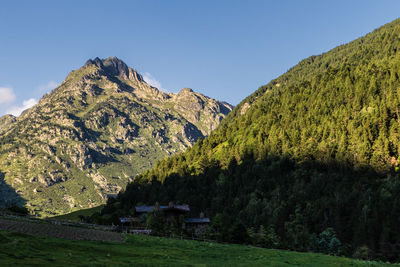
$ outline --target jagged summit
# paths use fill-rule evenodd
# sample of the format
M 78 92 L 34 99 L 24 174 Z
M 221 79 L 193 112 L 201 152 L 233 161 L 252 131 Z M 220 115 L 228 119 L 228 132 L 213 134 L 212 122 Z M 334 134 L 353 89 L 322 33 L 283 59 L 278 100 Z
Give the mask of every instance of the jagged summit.
M 92 60 L 92 59 L 87 60 L 87 61 L 84 66 L 95 65 L 100 68 L 103 67 L 103 63 L 101 59 L 97 57 L 96 58 Z
M 101 69 L 111 75 L 123 77 L 121 78 L 126 79 L 135 80 L 139 81 L 144 82 L 142 75 L 139 74 L 136 70 L 131 68 L 126 65 L 126 63 L 116 57 L 110 57 L 105 59 L 101 59 L 97 57 L 94 60 L 90 59 L 85 63 L 84 67 L 87 66 L 94 65 L 98 68 Z
M 190 88 L 182 88 L 179 92 L 178 94 L 191 93 L 193 93 L 193 90 Z

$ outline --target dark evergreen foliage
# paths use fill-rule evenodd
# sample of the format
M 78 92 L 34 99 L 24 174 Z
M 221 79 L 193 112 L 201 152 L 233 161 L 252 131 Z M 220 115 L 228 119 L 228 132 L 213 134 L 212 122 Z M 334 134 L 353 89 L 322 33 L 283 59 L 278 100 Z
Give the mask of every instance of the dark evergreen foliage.
M 217 220 L 218 238 L 227 241 L 248 242 L 244 236 L 231 237 L 239 221 L 249 229 L 274 229 L 280 247 L 301 250 L 313 250 L 337 254 L 341 248 L 344 254 L 378 257 L 387 260 L 400 260 L 400 177 L 397 171 L 400 160 L 400 20 L 396 20 L 367 35 L 348 44 L 340 46 L 327 53 L 305 59 L 282 76 L 262 87 L 238 105 L 209 137 L 199 141 L 183 154 L 162 160 L 153 169 L 138 176 L 117 199 L 121 206 L 118 211 L 128 211 L 138 202 L 149 203 L 175 201 L 189 204 L 195 212 L 202 211 Z

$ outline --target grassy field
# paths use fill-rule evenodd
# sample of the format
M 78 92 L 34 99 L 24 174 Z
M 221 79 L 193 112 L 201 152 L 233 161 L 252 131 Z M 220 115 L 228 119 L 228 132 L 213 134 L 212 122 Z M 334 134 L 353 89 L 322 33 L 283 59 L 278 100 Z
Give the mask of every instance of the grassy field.
M 0 229 L 4 231 L 8 231 L 12 232 L 17 233 L 42 236 L 46 237 L 59 238 L 77 240 L 107 241 L 116 242 L 125 242 L 125 236 L 121 233 L 116 232 L 112 231 L 106 231 L 98 229 L 92 229 L 85 227 L 74 227 L 67 225 L 59 225 L 51 223 L 41 222 L 36 222 L 16 220 L 4 219 L 0 218 Z
M 239 245 L 227 245 L 203 242 L 170 239 L 146 236 L 126 235 L 126 242 L 122 243 L 87 241 L 77 241 L 62 239 L 33 236 L 22 234 L 0 231 L 0 266 L 12 265 L 67 266 L 91 266 L 98 265 L 103 266 L 116 265 L 145 266 L 325 266 L 392 266 L 388 264 L 354 260 L 346 258 L 329 256 L 320 254 L 291 252 L 287 251 L 263 249 Z
M 79 217 L 80 215 L 85 216 L 89 216 L 97 212 L 100 212 L 104 206 L 105 205 L 101 205 L 99 206 L 87 209 L 84 209 L 73 212 L 63 215 L 56 216 L 50 218 L 53 219 L 65 221 L 75 221 L 79 222 L 80 221 Z

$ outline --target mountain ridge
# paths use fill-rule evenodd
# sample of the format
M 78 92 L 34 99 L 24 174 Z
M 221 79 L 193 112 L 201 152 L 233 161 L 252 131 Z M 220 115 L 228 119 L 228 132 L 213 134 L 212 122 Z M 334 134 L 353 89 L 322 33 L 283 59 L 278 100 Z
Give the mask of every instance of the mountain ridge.
M 182 151 L 193 144 L 198 138 L 202 138 L 215 128 L 232 108 L 229 104 L 225 104 L 195 92 L 184 90 L 183 95 L 167 94 L 147 84 L 139 73 L 114 56 L 113 58 L 88 60 L 84 66 L 69 73 L 64 81 L 51 92 L 42 97 L 37 104 L 17 117 L 4 117 L 4 123 L 0 123 L 0 170 L 5 174 L 4 181 L 16 190 L 22 199 L 15 202 L 26 202 L 29 209 L 34 213 L 46 216 L 65 213 L 76 209 L 94 206 L 105 202 L 107 194 L 118 192 L 135 175 L 165 156 Z M 180 103 L 182 95 L 187 103 Z

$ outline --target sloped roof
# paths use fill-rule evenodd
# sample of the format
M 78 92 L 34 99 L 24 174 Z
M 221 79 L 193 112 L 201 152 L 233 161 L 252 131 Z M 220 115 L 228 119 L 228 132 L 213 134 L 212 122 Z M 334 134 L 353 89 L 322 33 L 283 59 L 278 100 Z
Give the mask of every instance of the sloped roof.
M 149 212 L 153 210 L 154 208 L 154 206 L 136 206 L 135 208 L 136 212 Z
M 184 222 L 189 223 L 210 223 L 210 219 L 208 218 L 188 218 L 184 220 L 186 221 Z
M 187 212 L 191 211 L 188 205 L 174 205 L 173 207 L 165 206 L 160 206 L 160 209 L 163 210 L 173 210 L 171 209 L 179 210 Z M 141 213 L 145 213 L 150 212 L 155 209 L 155 206 L 136 206 L 135 208 L 136 212 Z
M 131 217 L 123 217 L 125 218 L 120 218 L 120 221 L 121 223 L 134 222 L 135 219 Z

